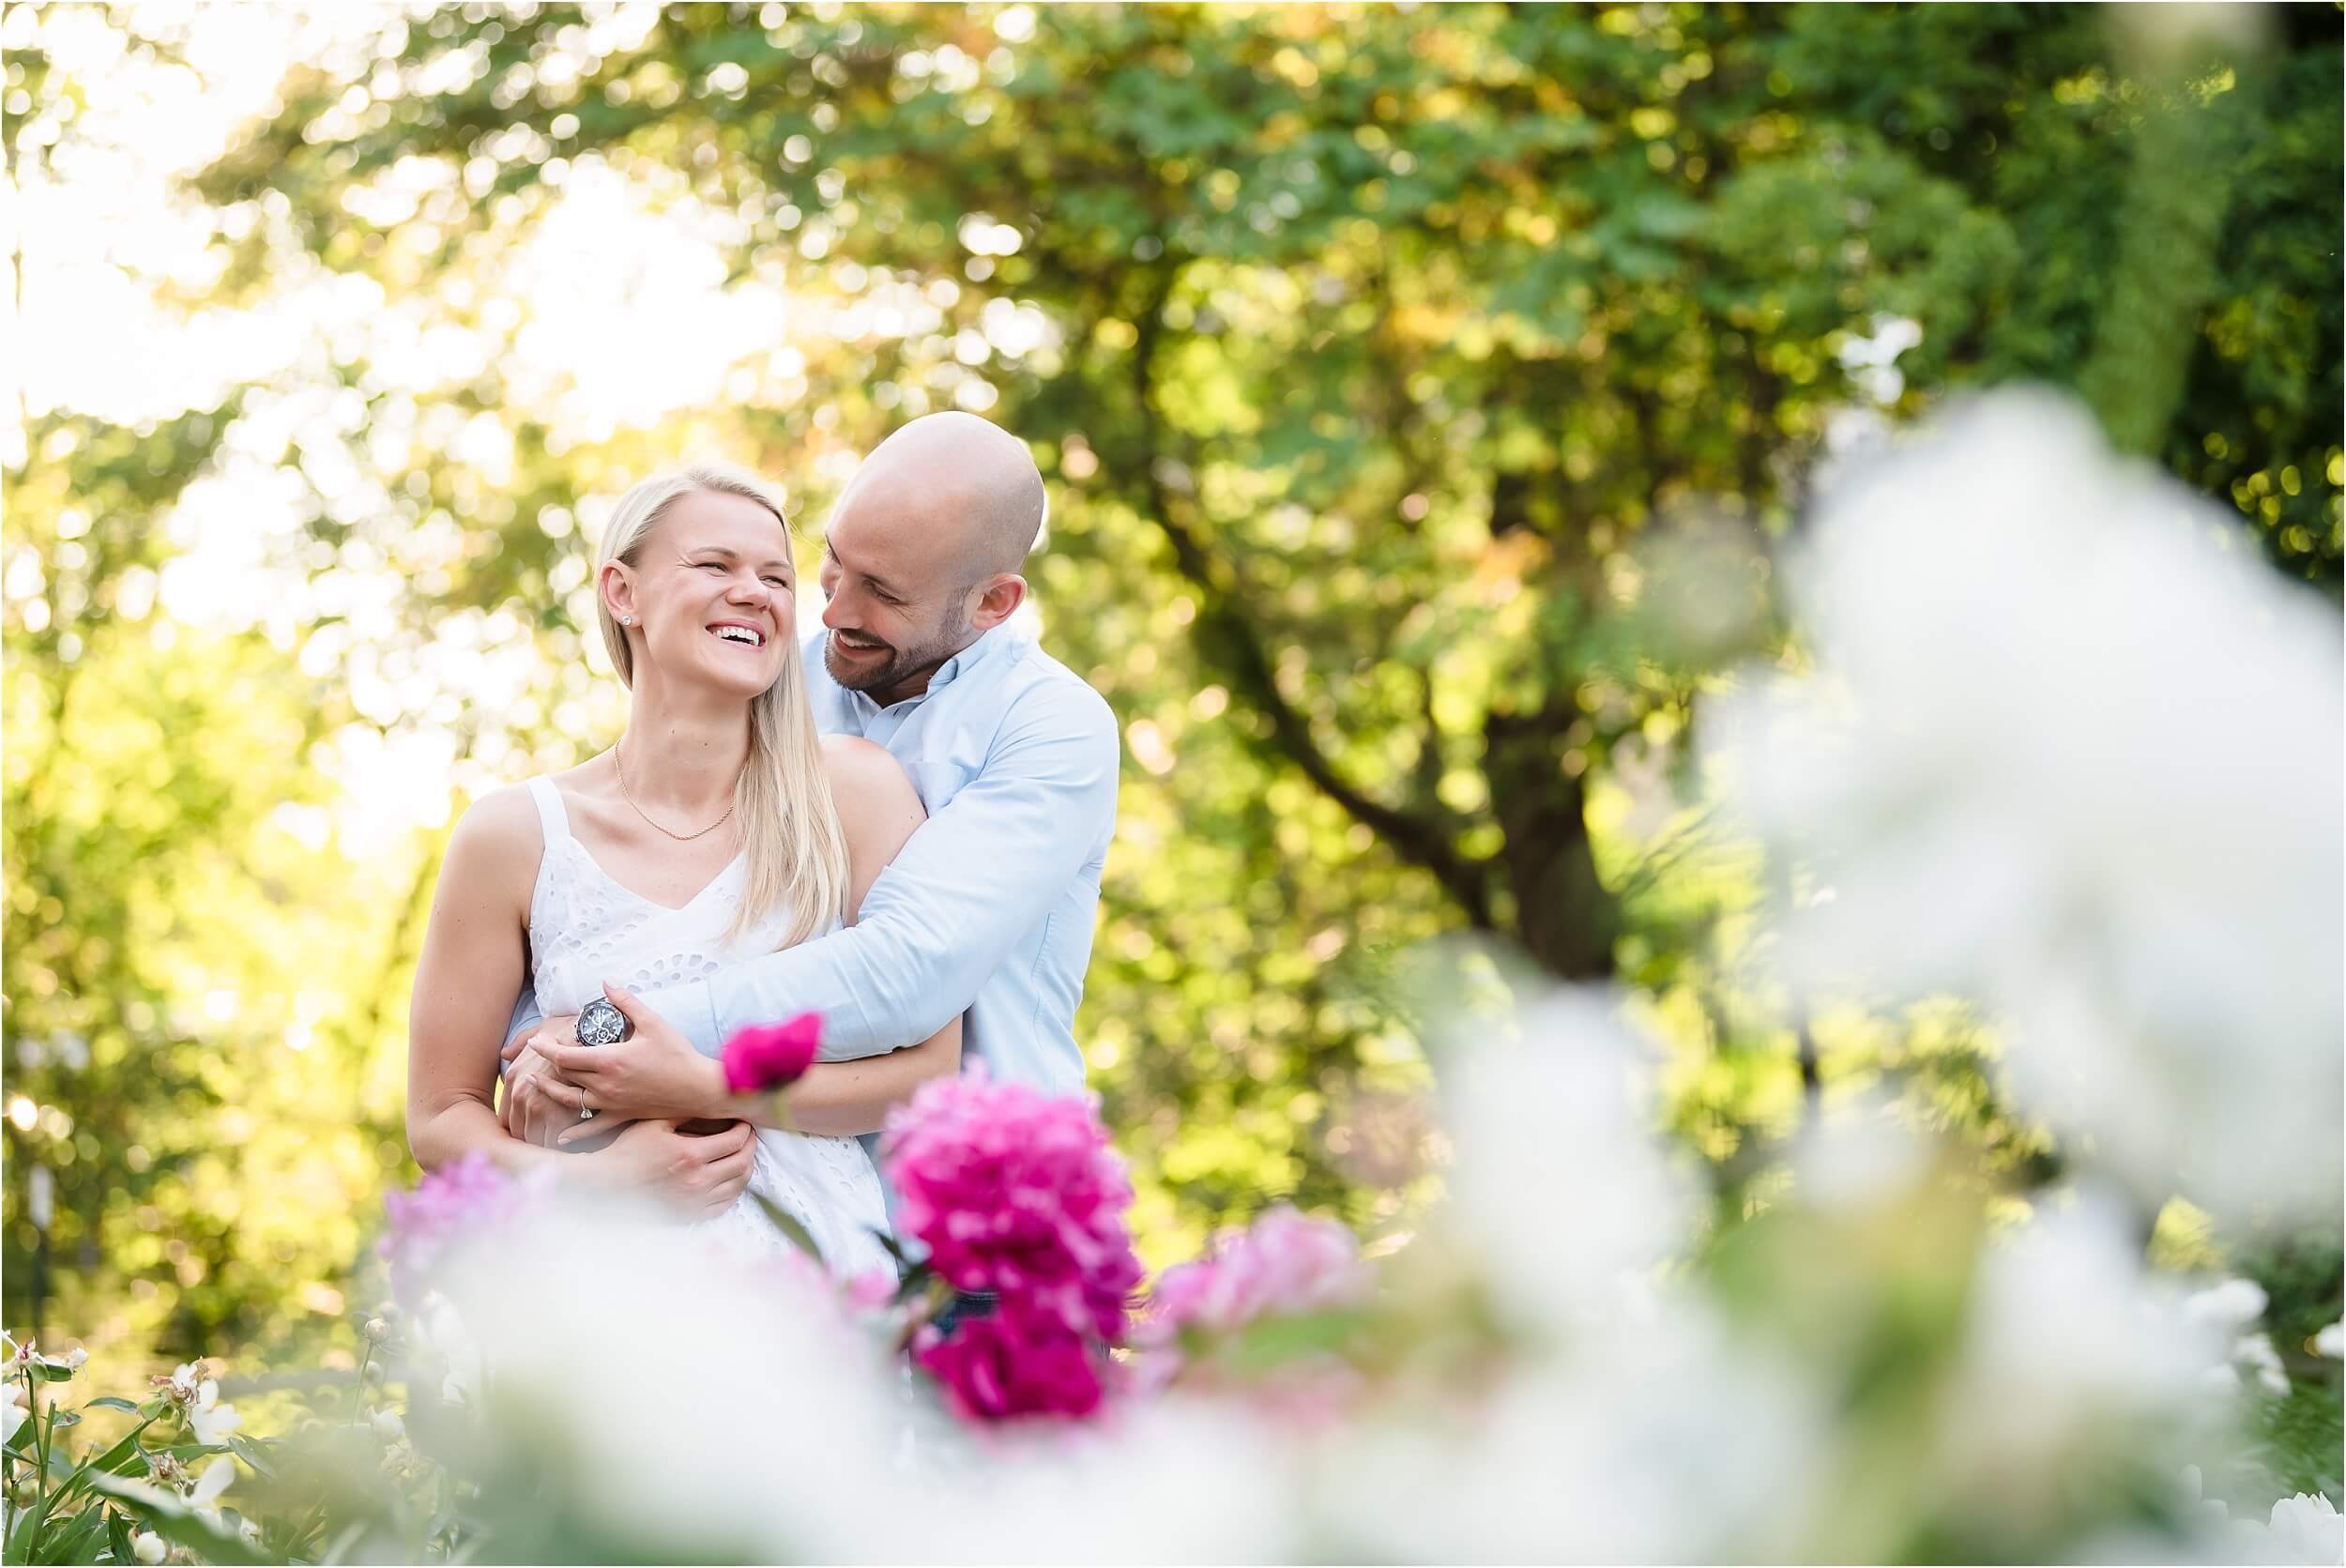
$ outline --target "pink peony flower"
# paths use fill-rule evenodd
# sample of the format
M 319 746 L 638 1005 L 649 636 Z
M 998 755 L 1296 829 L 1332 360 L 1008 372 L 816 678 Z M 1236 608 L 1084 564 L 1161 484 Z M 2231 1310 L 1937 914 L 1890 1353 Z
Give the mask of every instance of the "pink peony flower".
M 1022 1086 L 993 1084 L 982 1070 L 930 1081 L 889 1118 L 882 1154 L 898 1194 L 900 1227 L 927 1247 L 929 1267 L 957 1290 L 998 1294 L 1001 1322 L 978 1336 L 988 1347 L 1045 1318 L 1070 1334 L 1120 1344 L 1126 1331 L 1129 1298 L 1143 1275 L 1124 1221 L 1132 1189 L 1089 1100 L 1050 1097 Z M 980 1352 L 939 1350 L 948 1357 Z
M 1302 1317 L 1362 1306 L 1373 1292 L 1374 1277 L 1350 1229 L 1338 1223 L 1306 1216 L 1284 1203 L 1265 1212 L 1248 1228 L 1224 1232 L 1205 1257 L 1165 1271 L 1133 1330 L 1133 1342 L 1141 1353 L 1135 1367 L 1135 1382 L 1146 1391 L 1160 1390 L 1182 1374 L 1195 1341 L 1233 1334 L 1262 1319 Z M 1249 1388 L 1281 1414 L 1298 1422 L 1324 1420 L 1342 1408 L 1362 1386 L 1358 1375 L 1337 1356 L 1314 1350 L 1265 1370 L 1249 1380 Z
M 739 1094 L 779 1088 L 797 1081 L 815 1060 L 821 1038 L 821 1014 L 809 1011 L 781 1024 L 748 1027 L 736 1031 L 724 1043 L 721 1058 L 728 1092 Z
M 1161 1278 L 1135 1334 L 1136 1345 L 1170 1345 L 1185 1329 L 1226 1333 L 1268 1317 L 1298 1317 L 1363 1304 L 1373 1287 L 1373 1275 L 1360 1256 L 1358 1239 L 1342 1224 L 1305 1215 L 1285 1203 L 1265 1211 L 1250 1227 L 1223 1233 L 1206 1257 L 1169 1269 Z
M 1006 1300 L 987 1316 L 963 1318 L 947 1335 L 926 1327 L 915 1339 L 912 1358 L 945 1388 L 951 1407 L 966 1421 L 985 1423 L 1028 1416 L 1082 1417 L 1097 1409 L 1104 1393 L 1103 1352 L 1079 1333 L 1072 1332 L 1054 1315 L 1035 1315 L 1029 1307 Z
M 508 1220 L 555 1178 L 551 1167 L 530 1178 L 515 1179 L 485 1154 L 477 1151 L 425 1176 L 412 1194 L 388 1194 L 385 1200 L 388 1224 L 377 1250 L 389 1265 L 395 1299 L 412 1310 L 419 1300 L 431 1272 L 450 1246 L 483 1228 Z

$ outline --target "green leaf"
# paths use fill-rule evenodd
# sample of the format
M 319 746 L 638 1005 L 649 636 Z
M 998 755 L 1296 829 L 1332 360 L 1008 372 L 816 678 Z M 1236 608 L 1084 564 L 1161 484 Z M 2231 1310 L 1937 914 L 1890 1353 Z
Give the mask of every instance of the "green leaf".
M 265 1479 L 273 1479 L 276 1473 L 274 1466 L 267 1457 L 266 1451 L 260 1443 L 240 1435 L 231 1434 L 227 1440 L 227 1447 L 257 1474 Z
M 115 1509 L 101 1506 L 105 1517 L 110 1551 L 116 1563 L 128 1564 L 133 1561 L 131 1532 L 127 1515 Z
M 71 1484 L 83 1478 L 84 1472 L 129 1473 L 134 1464 L 143 1474 L 146 1468 L 139 1439 L 155 1419 L 150 1415 L 113 1445 L 95 1457 L 84 1460 L 67 1484 Z
M 803 1225 L 762 1194 L 753 1190 L 751 1195 L 769 1219 L 796 1247 L 818 1264 L 824 1263 L 820 1249 Z
M 32 1561 L 31 1554 L 45 1522 L 53 1499 L 54 1494 L 38 1499 L 32 1505 L 16 1514 L 5 1545 L 5 1551 L 0 1551 L 0 1561 L 13 1564 Z
M 37 1562 L 71 1562 L 87 1561 L 96 1555 L 97 1543 L 105 1524 L 102 1507 L 93 1505 L 63 1521 L 39 1543 L 32 1560 Z
M 151 1484 L 94 1472 L 89 1484 L 175 1545 L 183 1545 L 212 1564 L 256 1565 L 271 1561 L 235 1534 L 215 1530 L 176 1499 Z
M 1216 1359 L 1234 1372 L 1257 1375 L 1301 1357 L 1337 1350 L 1368 1321 L 1365 1314 L 1356 1311 L 1332 1311 L 1308 1315 L 1260 1319 L 1225 1339 L 1217 1350 Z
M 114 1395 L 101 1395 L 88 1401 L 84 1408 L 101 1408 L 136 1415 L 142 1413 L 141 1407 L 130 1401 Z
M 75 1375 L 73 1369 L 60 1362 L 52 1362 L 43 1357 L 30 1363 L 38 1379 L 45 1382 L 62 1382 L 70 1380 Z

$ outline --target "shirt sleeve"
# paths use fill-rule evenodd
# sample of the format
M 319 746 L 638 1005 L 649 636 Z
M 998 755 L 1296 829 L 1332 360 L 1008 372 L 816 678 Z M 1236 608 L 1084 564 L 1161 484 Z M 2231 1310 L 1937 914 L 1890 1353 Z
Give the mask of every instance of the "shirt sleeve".
M 510 1064 L 502 1058 L 502 1046 L 512 1040 L 526 1026 L 534 1026 L 542 1022 L 545 1017 L 536 1002 L 534 986 L 526 975 L 521 992 L 504 1035 L 500 1041 L 499 1075 L 504 1077 Z
M 1120 758 L 1117 723 L 1104 700 L 1087 687 L 1057 684 L 1031 689 L 1014 707 L 982 768 L 937 814 L 917 830 L 866 894 L 856 925 L 782 951 L 729 966 L 709 978 L 646 991 L 642 998 L 705 1054 L 715 1055 L 734 1029 L 814 1010 L 824 1014 L 822 1059 L 863 1058 L 920 1043 L 965 1011 L 1021 937 L 1033 929 L 1113 833 Z

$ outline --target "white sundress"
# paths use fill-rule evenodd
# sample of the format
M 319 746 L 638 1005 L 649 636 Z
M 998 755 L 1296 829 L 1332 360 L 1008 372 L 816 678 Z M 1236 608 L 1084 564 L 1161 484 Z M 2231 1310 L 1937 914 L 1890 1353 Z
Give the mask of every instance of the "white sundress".
M 571 833 L 560 794 L 551 778 L 539 777 L 527 784 L 541 822 L 544 847 L 530 903 L 528 931 L 536 1002 L 545 1015 L 576 1014 L 610 980 L 634 992 L 707 977 L 725 966 L 777 950 L 790 912 L 777 908 L 730 944 L 724 938 L 741 899 L 746 862 L 739 855 L 686 905 L 674 910 L 633 892 L 609 875 Z M 791 1245 L 751 1195 L 759 1193 L 807 1227 L 830 1271 L 843 1278 L 893 1264 L 875 1233 L 889 1226 L 882 1189 L 869 1158 L 856 1139 L 798 1134 L 760 1128 L 750 1188 L 729 1211 L 697 1225 L 729 1247 L 756 1254 L 790 1251 Z

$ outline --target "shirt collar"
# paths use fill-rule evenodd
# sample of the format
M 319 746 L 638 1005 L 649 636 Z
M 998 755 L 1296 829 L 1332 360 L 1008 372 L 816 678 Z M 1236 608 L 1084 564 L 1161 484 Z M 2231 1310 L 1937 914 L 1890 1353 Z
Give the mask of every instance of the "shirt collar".
M 931 676 L 924 694 L 933 694 L 949 685 L 960 676 L 972 670 L 988 659 L 1008 641 L 1004 626 L 997 626 L 981 634 L 975 641 L 941 664 Z
M 1009 641 L 1005 627 L 998 626 L 986 632 L 971 644 L 943 662 L 933 672 L 922 693 L 883 707 L 863 691 L 847 693 L 861 710 L 873 714 L 915 708 L 989 659 Z

